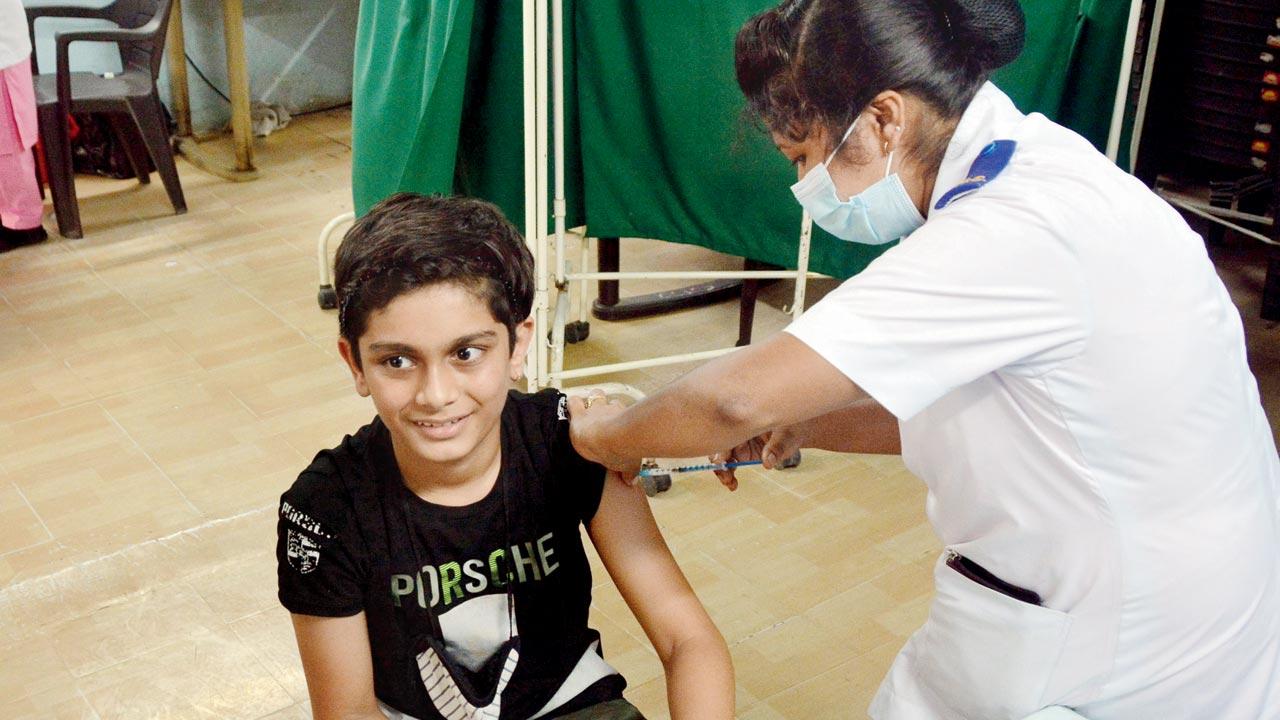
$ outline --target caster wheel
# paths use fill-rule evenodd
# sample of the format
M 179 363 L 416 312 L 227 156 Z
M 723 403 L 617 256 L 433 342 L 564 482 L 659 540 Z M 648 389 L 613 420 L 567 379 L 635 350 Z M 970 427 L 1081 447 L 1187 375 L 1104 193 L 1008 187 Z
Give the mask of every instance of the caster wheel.
M 642 483 L 647 496 L 653 497 L 662 492 L 669 490 L 672 484 L 671 475 L 658 475 L 642 477 Z
M 584 341 L 589 338 L 590 328 L 590 323 L 583 321 L 574 321 L 566 324 L 565 329 L 565 339 L 566 343 L 572 344 Z
M 783 469 L 790 469 L 799 466 L 801 462 L 801 452 L 797 451 L 795 454 L 787 458 L 782 462 L 781 467 Z
M 337 298 L 335 289 L 330 285 L 325 285 L 320 287 L 317 298 L 320 308 L 325 309 L 337 309 Z
M 642 485 L 647 496 L 654 497 L 659 493 L 670 489 L 672 482 L 670 474 L 658 474 L 656 475 L 646 475 L 641 477 Z M 641 466 L 642 470 L 652 470 L 659 467 L 655 461 L 646 461 Z

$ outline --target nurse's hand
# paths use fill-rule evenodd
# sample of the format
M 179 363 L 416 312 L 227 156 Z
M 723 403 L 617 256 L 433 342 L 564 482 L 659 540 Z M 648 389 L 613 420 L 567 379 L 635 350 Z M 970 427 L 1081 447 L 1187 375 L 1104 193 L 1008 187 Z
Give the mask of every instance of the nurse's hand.
M 634 485 L 642 464 L 642 458 L 612 453 L 597 441 L 605 424 L 625 411 L 625 407 L 616 399 L 606 397 L 601 393 L 594 391 L 586 397 L 570 397 L 567 404 L 570 420 L 570 439 L 576 450 L 583 458 L 600 464 L 613 471 L 617 472 L 630 484 Z
M 802 423 L 766 432 L 730 450 L 714 454 L 710 457 L 710 461 L 717 464 L 721 463 L 761 461 L 765 469 L 773 469 L 781 465 L 783 461 L 802 449 L 808 434 L 808 423 Z M 731 491 L 736 490 L 738 486 L 735 469 L 714 471 L 722 484 Z

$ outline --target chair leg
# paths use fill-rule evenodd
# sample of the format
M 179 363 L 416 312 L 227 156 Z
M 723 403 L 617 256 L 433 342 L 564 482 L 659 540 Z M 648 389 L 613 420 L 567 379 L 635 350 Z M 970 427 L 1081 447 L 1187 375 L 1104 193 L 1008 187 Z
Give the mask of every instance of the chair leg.
M 60 234 L 67 238 L 82 238 L 83 234 L 73 173 L 66 114 L 56 106 L 39 109 L 39 120 L 44 147 L 49 184 Z
M 174 160 L 172 145 L 158 97 L 152 95 L 146 97 L 129 99 L 129 109 L 148 149 L 153 163 L 160 175 L 176 214 L 186 213 L 187 207 Z
M 107 116 L 113 135 L 124 151 L 139 183 L 144 184 L 149 184 L 151 180 L 150 175 L 151 166 L 147 158 L 147 152 L 144 142 L 134 126 L 131 117 L 121 114 L 112 113 Z

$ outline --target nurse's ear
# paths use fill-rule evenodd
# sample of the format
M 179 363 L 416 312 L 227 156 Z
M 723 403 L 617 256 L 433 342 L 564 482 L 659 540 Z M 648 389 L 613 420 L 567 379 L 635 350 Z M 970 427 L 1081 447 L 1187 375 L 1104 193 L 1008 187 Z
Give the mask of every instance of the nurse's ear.
M 873 121 L 870 128 L 874 138 L 884 154 L 894 151 L 901 145 L 904 129 L 908 123 L 908 114 L 911 101 L 908 97 L 894 90 L 886 90 L 877 95 L 868 106 L 868 111 Z

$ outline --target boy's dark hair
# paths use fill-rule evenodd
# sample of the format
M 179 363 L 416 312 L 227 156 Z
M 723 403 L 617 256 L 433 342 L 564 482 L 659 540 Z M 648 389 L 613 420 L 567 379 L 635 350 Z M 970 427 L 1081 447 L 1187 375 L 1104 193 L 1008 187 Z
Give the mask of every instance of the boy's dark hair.
M 399 295 L 440 282 L 456 283 L 473 292 L 487 304 L 494 318 L 507 327 L 510 341 L 514 347 L 516 326 L 530 315 L 534 294 L 533 259 L 519 232 L 493 204 L 473 198 L 433 196 L 404 192 L 390 196 L 373 207 L 349 229 L 338 249 L 335 264 L 335 285 L 339 307 L 339 331 L 351 346 L 355 363 L 360 364 L 358 341 L 365 331 L 370 314 L 387 306 Z

